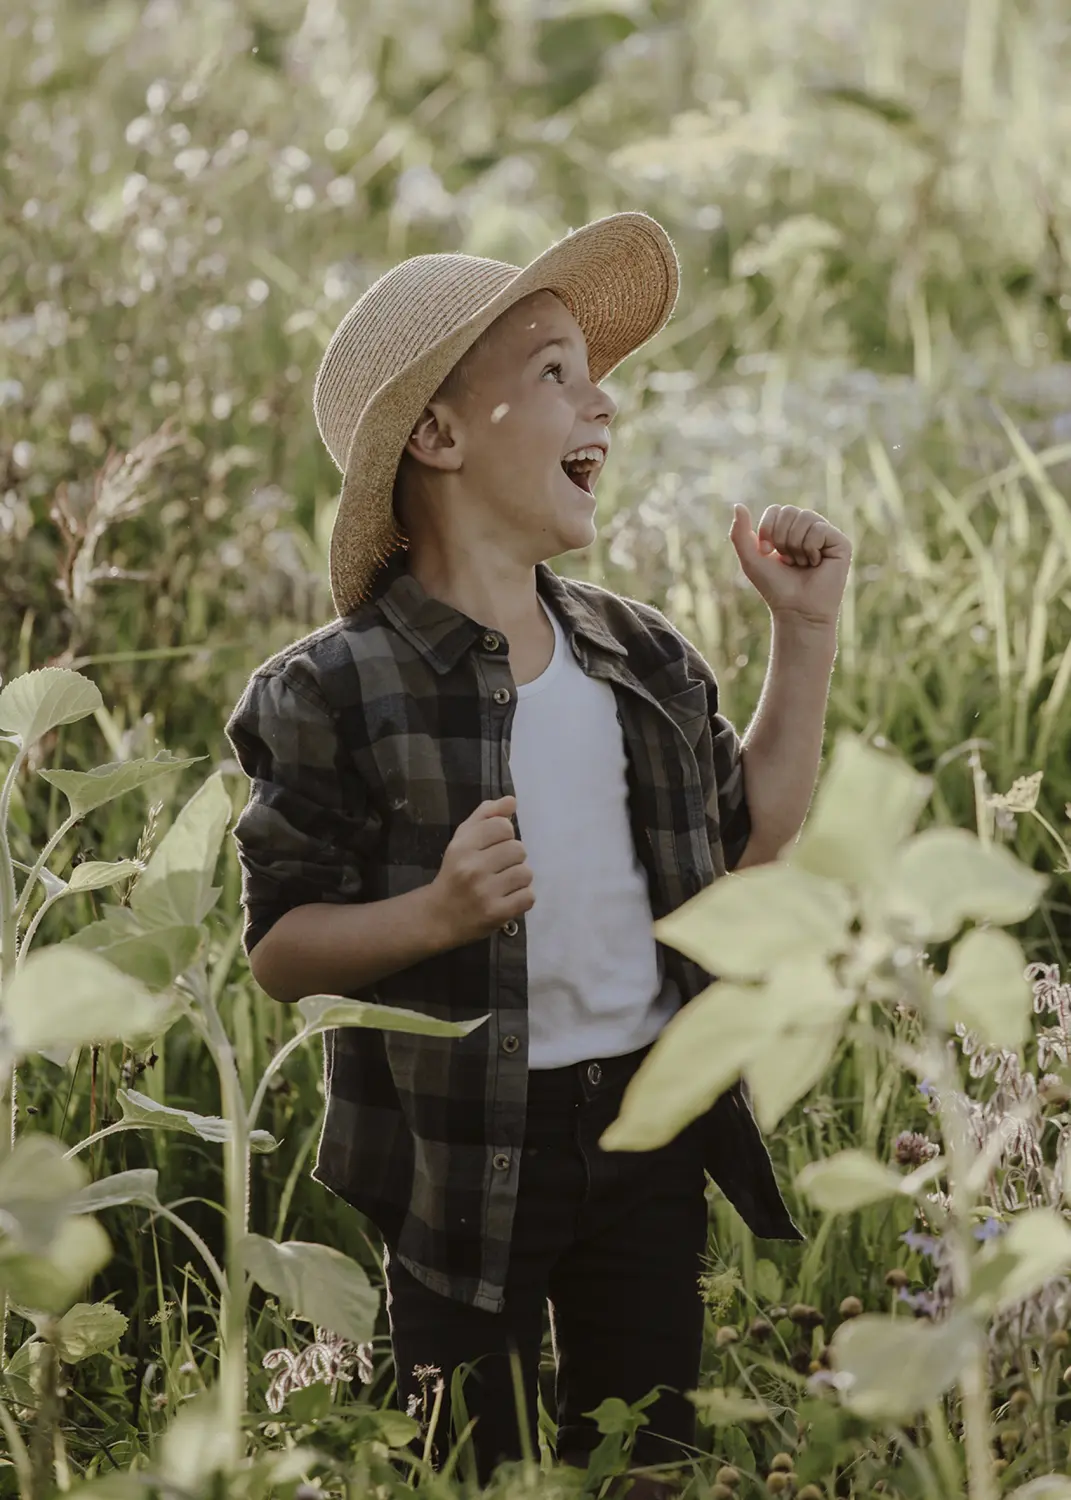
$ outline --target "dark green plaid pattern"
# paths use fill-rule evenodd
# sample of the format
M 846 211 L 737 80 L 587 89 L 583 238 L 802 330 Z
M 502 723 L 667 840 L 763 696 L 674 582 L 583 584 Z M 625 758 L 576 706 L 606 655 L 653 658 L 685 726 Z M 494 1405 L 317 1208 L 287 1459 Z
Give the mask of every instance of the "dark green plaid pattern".
M 376 901 L 422 887 L 436 875 L 452 834 L 483 800 L 510 794 L 509 739 L 516 698 L 504 637 L 430 597 L 397 559 L 384 570 L 372 598 L 352 614 L 283 649 L 254 673 L 227 725 L 228 738 L 253 785 L 234 831 L 242 870 L 247 952 L 287 910 L 306 903 Z M 527 966 L 524 920 L 384 979 L 361 997 L 455 1020 L 491 1015 L 463 1041 L 346 1029 L 325 1036 L 326 1111 L 314 1177 L 370 1217 L 412 1273 L 434 1290 L 491 1311 L 501 1310 L 525 1122 L 527 1077 Z M 647 874 L 654 916 L 665 915 L 737 863 L 750 836 L 739 737 L 719 711 L 716 680 L 700 654 L 656 609 L 539 567 L 538 582 L 584 672 L 613 686 L 628 753 L 630 812 L 636 849 Z M 725 1094 L 710 1113 L 709 1171 L 756 1232 L 779 1238 L 799 1238 L 778 1192 L 769 1158 L 740 1088 Z M 711 977 L 673 950 L 664 949 L 666 969 L 687 1002 Z

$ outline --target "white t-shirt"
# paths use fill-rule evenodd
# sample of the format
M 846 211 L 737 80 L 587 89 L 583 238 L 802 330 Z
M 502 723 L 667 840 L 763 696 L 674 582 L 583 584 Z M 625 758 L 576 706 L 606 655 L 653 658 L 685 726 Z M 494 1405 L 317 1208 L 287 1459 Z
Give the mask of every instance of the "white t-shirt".
M 637 856 L 629 822 L 625 747 L 613 689 L 607 682 L 588 677 L 567 647 L 561 625 L 544 603 L 556 636 L 552 660 L 539 677 L 519 687 L 509 751 L 520 835 L 533 873 L 534 908 L 526 914 L 529 1012 L 529 1066 L 534 1069 L 556 1067 L 592 1058 L 620 1056 L 652 1042 L 679 1005 L 679 992 L 665 976 L 652 930 L 652 915 L 646 876 Z

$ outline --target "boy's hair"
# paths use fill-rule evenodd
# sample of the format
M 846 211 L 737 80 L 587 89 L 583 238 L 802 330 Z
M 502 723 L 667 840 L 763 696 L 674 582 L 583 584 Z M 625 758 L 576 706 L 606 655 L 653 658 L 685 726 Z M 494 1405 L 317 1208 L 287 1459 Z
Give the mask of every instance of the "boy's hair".
M 430 400 L 455 402 L 467 396 L 471 390 L 471 359 L 483 349 L 489 340 L 495 323 L 484 330 L 448 373 Z M 408 454 L 403 454 L 396 472 L 392 490 L 393 508 L 396 522 L 404 529 L 399 504 L 403 470 L 412 462 Z

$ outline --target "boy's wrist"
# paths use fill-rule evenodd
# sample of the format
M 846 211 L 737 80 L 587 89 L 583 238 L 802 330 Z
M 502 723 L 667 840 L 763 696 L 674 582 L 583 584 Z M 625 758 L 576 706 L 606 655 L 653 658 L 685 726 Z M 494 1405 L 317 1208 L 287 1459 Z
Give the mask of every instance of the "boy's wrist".
M 412 892 L 417 909 L 416 918 L 429 950 L 429 956 L 446 951 L 455 945 L 436 879 Z

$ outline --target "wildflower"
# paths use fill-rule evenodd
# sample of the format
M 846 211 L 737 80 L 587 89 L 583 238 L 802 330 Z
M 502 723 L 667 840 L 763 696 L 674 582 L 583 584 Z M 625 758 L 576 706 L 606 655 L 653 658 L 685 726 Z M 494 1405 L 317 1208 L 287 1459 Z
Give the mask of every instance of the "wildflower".
M 997 1237 L 1005 1232 L 1006 1225 L 996 1218 L 991 1216 L 972 1228 L 973 1237 L 978 1241 L 985 1242 Z
M 894 1157 L 901 1166 L 912 1167 L 921 1165 L 937 1156 L 940 1150 L 939 1146 L 920 1133 L 911 1131 L 904 1131 L 897 1136 L 894 1145 Z
M 900 1236 L 901 1242 L 916 1252 L 929 1258 L 933 1258 L 937 1251 L 939 1242 L 935 1237 L 923 1234 L 917 1231 L 909 1230 Z
M 262 1359 L 263 1368 L 278 1371 L 269 1385 L 266 1400 L 269 1410 L 276 1414 L 281 1412 L 290 1392 L 318 1383 L 329 1384 L 333 1393 L 338 1384 L 352 1379 L 356 1370 L 363 1382 L 367 1384 L 371 1377 L 371 1346 L 367 1344 L 356 1345 L 325 1328 L 315 1328 L 314 1342 L 298 1355 L 286 1348 L 271 1349 Z
M 936 1315 L 937 1309 L 936 1299 L 931 1291 L 909 1292 L 905 1289 L 901 1289 L 898 1294 L 898 1299 L 914 1311 L 917 1316 L 932 1318 Z
M 1013 813 L 1022 813 L 1032 811 L 1036 805 L 1043 776 L 1041 771 L 1016 779 L 1007 793 L 990 795 L 986 800 L 987 806 Z

